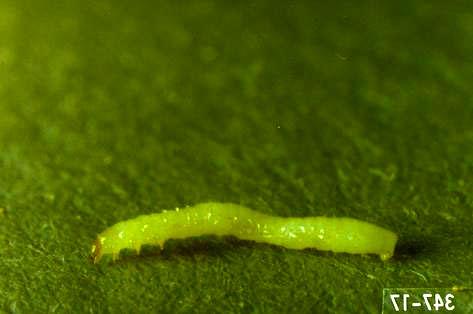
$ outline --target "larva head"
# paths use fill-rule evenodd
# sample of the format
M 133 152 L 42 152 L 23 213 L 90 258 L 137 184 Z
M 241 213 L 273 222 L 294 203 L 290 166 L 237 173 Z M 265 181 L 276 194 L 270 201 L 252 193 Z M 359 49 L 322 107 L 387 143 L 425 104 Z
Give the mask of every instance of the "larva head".
M 127 248 L 139 250 L 140 245 L 136 240 L 135 242 L 136 234 L 134 231 L 133 224 L 128 224 L 121 222 L 107 229 L 103 232 L 97 236 L 97 238 L 92 246 L 92 256 L 94 263 L 98 263 L 104 255 L 111 255 L 113 260 L 117 259 L 121 250 Z
M 101 243 L 99 238 L 98 237 L 92 246 L 92 258 L 94 263 L 98 263 L 102 257 L 103 256 Z
M 159 228 L 151 228 L 156 224 L 153 220 L 153 215 L 150 216 L 140 216 L 134 219 L 120 222 L 110 227 L 97 236 L 97 238 L 92 247 L 92 256 L 95 263 L 99 262 L 104 255 L 111 255 L 113 260 L 118 259 L 120 251 L 124 249 L 129 249 L 137 251 L 139 254 L 142 243 L 154 245 L 158 245 L 162 248 L 165 238 L 162 238 L 162 234 L 167 232 L 167 231 L 162 224 L 162 219 L 158 222 L 160 222 Z
M 98 263 L 102 258 L 104 255 L 108 255 L 111 254 L 113 260 L 117 260 L 120 249 L 118 248 L 115 249 L 113 245 L 113 239 L 103 235 L 103 234 L 99 235 L 92 246 L 92 258 L 94 263 Z

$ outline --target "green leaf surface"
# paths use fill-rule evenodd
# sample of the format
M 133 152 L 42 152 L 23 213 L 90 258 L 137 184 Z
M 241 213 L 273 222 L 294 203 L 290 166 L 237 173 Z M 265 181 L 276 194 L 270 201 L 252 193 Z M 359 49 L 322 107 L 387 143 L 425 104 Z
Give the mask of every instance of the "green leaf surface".
M 366 1 L 357 2 L 271 1 L 22 1 L 0 0 L 0 312 L 17 313 L 380 313 L 384 287 L 473 287 L 473 6 L 471 1 Z M 377 257 L 289 249 L 228 238 L 206 237 L 168 242 L 164 251 L 128 257 L 112 265 L 90 263 L 90 248 L 97 234 L 116 222 L 137 216 L 209 201 L 238 203 L 268 214 L 287 216 L 347 216 L 371 222 L 394 231 L 401 237 L 394 259 L 383 263 Z

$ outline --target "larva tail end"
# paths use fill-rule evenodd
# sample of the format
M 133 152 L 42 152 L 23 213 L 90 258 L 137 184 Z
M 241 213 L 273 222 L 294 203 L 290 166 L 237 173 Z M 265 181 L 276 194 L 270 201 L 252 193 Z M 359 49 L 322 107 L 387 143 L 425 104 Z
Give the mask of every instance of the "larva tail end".
M 92 246 L 92 257 L 94 264 L 95 264 L 99 262 L 103 255 L 100 241 L 97 239 Z
M 382 261 L 386 261 L 393 257 L 398 239 L 398 237 L 395 233 L 388 231 L 388 232 L 385 238 L 385 247 L 382 252 L 378 253 Z

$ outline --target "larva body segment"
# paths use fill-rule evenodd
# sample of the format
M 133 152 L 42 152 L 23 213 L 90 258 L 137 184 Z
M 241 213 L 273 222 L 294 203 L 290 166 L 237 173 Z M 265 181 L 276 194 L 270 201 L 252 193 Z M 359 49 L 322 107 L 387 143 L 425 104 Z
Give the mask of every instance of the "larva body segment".
M 390 231 L 370 223 L 350 218 L 304 217 L 288 218 L 266 215 L 236 204 L 226 203 L 203 203 L 192 207 L 174 211 L 165 211 L 161 213 L 142 216 L 115 224 L 98 235 L 97 239 L 92 248 L 94 262 L 98 262 L 104 255 L 111 254 L 114 260 L 118 258 L 120 250 L 127 248 L 139 251 L 142 245 L 146 244 L 163 246 L 164 242 L 170 239 L 180 239 L 202 235 L 235 236 L 241 239 L 278 245 L 292 249 L 315 248 L 319 250 L 324 250 L 357 254 L 377 254 L 384 260 L 389 259 L 393 254 L 397 239 L 397 235 Z

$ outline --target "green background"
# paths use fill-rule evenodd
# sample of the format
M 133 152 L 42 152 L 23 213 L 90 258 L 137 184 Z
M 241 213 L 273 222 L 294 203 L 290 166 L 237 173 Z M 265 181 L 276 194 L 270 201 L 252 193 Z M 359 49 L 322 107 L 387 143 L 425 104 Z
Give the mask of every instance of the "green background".
M 16 313 L 187 312 L 257 313 L 286 312 L 378 313 L 381 309 L 382 287 L 434 287 L 473 286 L 473 3 L 466 1 L 366 1 L 357 3 L 298 1 L 176 1 L 141 3 L 126 1 L 1 1 L 0 9 L 0 311 Z M 98 232 L 123 219 L 206 201 L 235 202 L 267 213 L 284 216 L 348 216 L 372 222 L 399 233 L 400 241 L 395 257 L 384 264 L 378 257 L 293 250 L 229 238 L 204 237 L 181 241 L 169 241 L 163 253 L 151 252 L 142 257 L 128 257 L 113 265 L 93 265 L 89 259 L 91 245 Z

